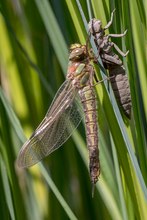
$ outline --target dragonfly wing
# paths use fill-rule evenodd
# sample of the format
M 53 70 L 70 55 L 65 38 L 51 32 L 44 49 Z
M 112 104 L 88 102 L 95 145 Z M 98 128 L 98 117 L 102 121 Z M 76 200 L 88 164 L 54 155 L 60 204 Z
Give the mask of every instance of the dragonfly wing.
M 36 130 L 31 137 L 23 146 L 18 156 L 17 162 L 19 167 L 28 167 L 33 165 L 38 162 L 43 158 L 51 153 L 62 145 L 71 135 L 73 131 L 79 124 L 82 118 L 82 116 L 80 113 L 81 110 L 78 107 L 75 101 L 75 97 L 79 96 L 78 95 L 77 91 L 71 85 L 67 80 L 59 89 L 56 96 L 51 105 L 51 106 L 44 119 Z

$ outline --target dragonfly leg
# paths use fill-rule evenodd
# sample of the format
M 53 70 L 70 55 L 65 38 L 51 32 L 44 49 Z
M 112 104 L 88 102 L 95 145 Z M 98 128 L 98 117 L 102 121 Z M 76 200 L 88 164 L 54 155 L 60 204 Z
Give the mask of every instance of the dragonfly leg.
M 125 53 L 122 51 L 120 49 L 114 42 L 113 45 L 116 50 L 121 56 L 126 57 L 128 55 L 129 51 L 129 50 Z
M 106 35 L 109 37 L 107 38 L 112 37 L 116 38 L 120 37 L 124 37 L 126 35 L 127 31 L 126 29 L 124 32 L 125 33 L 117 34 L 110 34 Z
M 114 74 L 113 76 L 107 77 L 106 77 L 103 79 L 94 84 L 90 84 L 90 87 L 94 87 L 99 84 L 105 81 L 105 80 L 109 80 L 115 77 Z M 86 91 L 85 89 L 84 92 L 91 90 L 90 89 L 89 87 Z
M 92 89 L 91 88 L 92 87 L 94 87 L 99 84 L 105 81 L 106 80 L 110 80 L 115 77 L 116 76 L 112 75 L 114 76 L 106 77 L 103 79 L 99 81 L 97 80 L 99 79 L 96 79 L 97 81 L 94 85 L 91 81 L 90 84 L 90 88 L 83 90 L 85 91 L 83 92 L 86 92 Z M 94 76 L 96 76 L 94 73 L 93 71 Z
M 113 21 L 113 19 L 114 13 L 116 9 L 114 9 L 111 14 L 111 19 L 110 20 L 104 28 L 104 30 L 108 29 L 111 25 Z
M 110 77 L 106 77 L 103 79 L 92 85 L 93 87 L 105 81 L 106 80 L 110 80 L 116 76 L 112 76 Z

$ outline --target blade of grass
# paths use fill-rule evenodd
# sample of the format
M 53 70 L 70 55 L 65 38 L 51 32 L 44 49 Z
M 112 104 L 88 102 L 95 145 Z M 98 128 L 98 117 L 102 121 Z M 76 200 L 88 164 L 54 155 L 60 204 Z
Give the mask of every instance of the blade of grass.
M 127 210 L 126 206 L 125 201 L 123 190 L 122 182 L 121 177 L 119 164 L 117 154 L 115 147 L 113 143 L 113 139 L 111 137 L 112 145 L 112 151 L 114 159 L 114 164 L 116 172 L 116 177 L 118 186 L 119 196 L 120 200 L 121 208 L 123 219 L 127 220 L 129 219 L 128 216 Z
M 15 212 L 13 204 L 13 199 L 11 193 L 11 191 L 8 178 L 5 165 L 3 160 L 0 154 L 0 164 L 1 172 L 3 183 L 5 195 L 7 204 L 10 214 L 12 220 L 15 220 L 16 219 Z
M 136 143 L 135 143 L 138 154 L 140 165 L 144 178 L 147 184 L 147 177 L 146 173 L 147 167 L 147 156 L 146 152 L 147 138 L 146 131 L 147 127 L 146 118 L 145 114 L 146 110 L 144 106 L 146 106 L 145 97 L 147 81 L 146 76 L 145 59 L 145 53 L 143 43 L 144 43 L 144 21 L 141 22 L 141 16 L 143 15 L 137 16 L 136 24 L 135 22 L 134 24 L 134 20 L 138 14 L 138 7 L 136 3 L 132 4 L 130 2 L 129 8 L 130 18 L 131 18 L 129 23 L 130 33 L 130 55 L 129 64 L 128 68 L 131 73 L 131 80 L 132 87 L 131 91 L 134 109 L 135 128 L 136 136 Z M 141 52 L 138 46 L 138 44 L 141 49 L 142 47 Z M 142 11 L 144 15 L 144 7 Z M 140 32 L 139 29 L 143 30 Z M 143 32 L 142 34 L 139 33 Z M 141 41 L 139 40 L 142 39 Z
M 53 192 L 59 202 L 67 214 L 68 217 L 73 220 L 77 220 L 77 218 L 71 210 L 66 202 L 59 191 L 54 183 L 50 177 L 49 173 L 46 170 L 44 166 L 40 163 L 39 164 L 39 165 L 41 172 L 49 186 Z
M 80 42 L 84 44 L 86 40 L 85 34 L 83 23 L 81 19 L 80 13 L 78 12 L 76 3 L 74 1 L 70 1 L 66 0 L 66 3 L 68 7 L 70 13 L 75 27 L 77 31 L 77 32 Z
M 67 58 L 68 52 L 66 44 L 64 39 L 57 22 L 53 12 L 51 8 L 50 3 L 46 0 L 41 0 L 43 1 L 37 0 L 35 0 L 35 2 L 37 6 L 39 11 L 42 18 L 47 31 L 48 35 L 49 36 L 56 54 L 56 56 L 57 56 L 63 71 L 64 72 L 66 72 L 67 67 Z

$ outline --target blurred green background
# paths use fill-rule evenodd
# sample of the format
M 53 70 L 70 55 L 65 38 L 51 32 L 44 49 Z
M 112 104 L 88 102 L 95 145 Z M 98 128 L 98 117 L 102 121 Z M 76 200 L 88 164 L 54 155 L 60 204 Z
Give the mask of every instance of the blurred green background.
M 147 108 L 146 89 L 147 83 L 145 41 L 146 32 L 145 19 L 145 4 L 144 0 L 138 1 L 99 0 L 87 1 L 80 1 L 72 0 L 51 1 L 43 0 L 0 0 L 0 84 L 0 115 L 1 119 L 0 124 L 0 209 L 1 219 L 105 219 L 143 220 L 146 216 L 146 209 L 147 193 L 146 189 L 147 177 L 147 150 L 146 145 L 147 135 L 145 131 L 147 131 Z M 106 89 L 103 84 L 97 86 L 98 99 L 99 137 L 101 176 L 96 186 L 94 199 L 91 195 L 91 186 L 88 168 L 88 155 L 84 127 L 82 123 L 65 145 L 45 159 L 40 164 L 25 170 L 16 168 L 15 161 L 22 145 L 42 120 L 56 92 L 65 79 L 68 62 L 68 49 L 71 43 L 79 42 L 85 44 L 87 36 L 83 18 L 80 13 L 84 12 L 87 22 L 94 16 L 102 21 L 104 27 L 110 19 L 111 11 L 116 8 L 113 25 L 110 29 L 110 33 L 121 33 L 128 29 L 127 37 L 113 40 L 124 52 L 129 49 L 130 53 L 124 61 L 130 84 L 133 107 L 131 121 L 127 120 L 123 114 L 116 117 L 114 111 L 118 109 L 114 99 L 109 97 Z M 98 77 L 101 78 L 101 71 L 97 68 Z

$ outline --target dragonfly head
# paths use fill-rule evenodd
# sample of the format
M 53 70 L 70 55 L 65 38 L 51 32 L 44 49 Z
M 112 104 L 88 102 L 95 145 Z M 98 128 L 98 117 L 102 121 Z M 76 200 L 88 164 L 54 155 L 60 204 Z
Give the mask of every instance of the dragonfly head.
M 93 18 L 95 19 L 91 19 L 88 25 L 88 28 L 91 34 L 95 34 L 101 32 L 102 30 L 102 22 L 100 20 Z
M 72 44 L 70 47 L 69 52 L 70 50 L 69 59 L 69 60 L 74 61 L 79 61 L 84 60 L 87 56 L 87 54 L 86 45 L 82 45 L 77 43 L 76 44 Z

